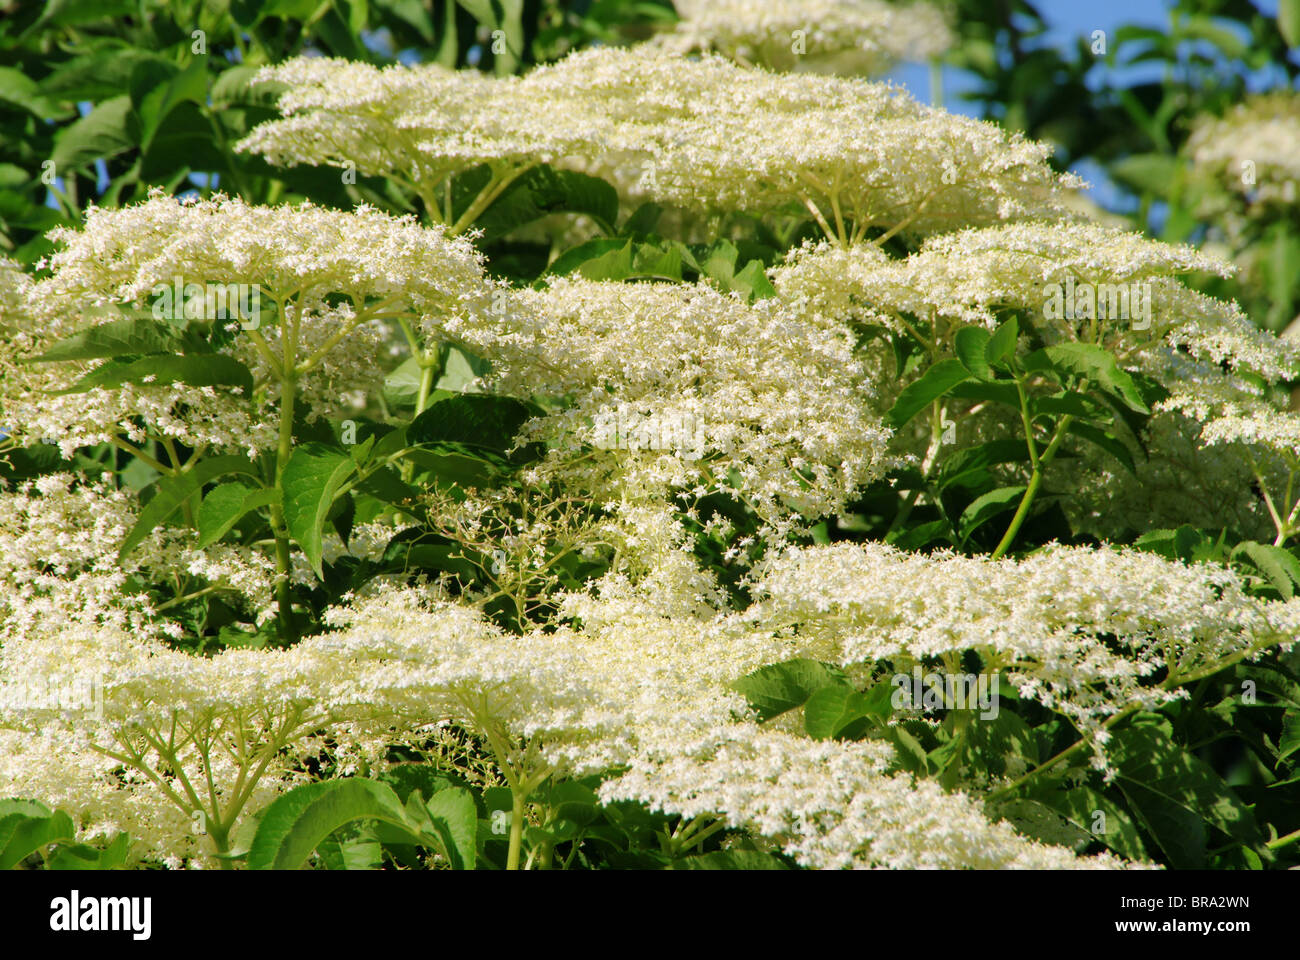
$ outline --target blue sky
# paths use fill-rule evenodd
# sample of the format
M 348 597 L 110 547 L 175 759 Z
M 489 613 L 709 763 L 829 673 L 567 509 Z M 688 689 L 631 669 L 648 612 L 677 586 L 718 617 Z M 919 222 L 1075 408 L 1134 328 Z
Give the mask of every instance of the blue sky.
M 1096 30 L 1105 30 L 1109 44 L 1121 25 L 1136 25 L 1168 30 L 1170 26 L 1170 0 L 1041 0 L 1035 4 L 1049 25 L 1049 31 L 1033 43 L 1073 51 L 1080 37 L 1089 39 Z M 945 109 L 978 117 L 981 112 L 979 104 L 960 99 L 960 94 L 973 88 L 970 76 L 951 68 L 944 68 L 942 82 Z M 1090 84 L 1098 86 L 1109 70 L 1122 83 L 1160 81 L 1163 66 L 1158 63 L 1147 63 L 1114 69 L 1100 63 L 1089 76 Z M 928 65 L 904 63 L 888 78 L 908 88 L 917 99 L 930 103 L 930 73 Z M 1086 161 L 1074 169 L 1093 185 L 1092 196 L 1101 205 L 1114 209 L 1122 206 L 1118 193 L 1096 166 Z M 1255 6 L 1268 16 L 1276 16 L 1278 0 L 1254 0 Z M 1256 89 L 1274 85 L 1276 77 L 1260 74 L 1250 85 Z M 1238 31 L 1244 41 L 1245 31 Z

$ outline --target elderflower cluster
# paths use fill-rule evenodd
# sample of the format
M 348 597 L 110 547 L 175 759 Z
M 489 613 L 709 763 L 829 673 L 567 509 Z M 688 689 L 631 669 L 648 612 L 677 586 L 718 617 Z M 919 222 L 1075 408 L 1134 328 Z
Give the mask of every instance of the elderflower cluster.
M 900 60 L 927 60 L 945 52 L 956 40 L 941 9 L 926 2 L 888 3 L 883 0 L 673 0 L 680 19 L 673 31 L 651 41 L 674 52 L 714 51 L 737 61 L 781 70 L 804 69 L 841 73 L 882 74 Z
M 431 218 L 449 220 L 433 189 L 448 177 L 485 161 L 494 167 L 496 190 L 533 163 L 554 162 L 585 168 L 641 166 L 645 197 L 694 210 L 814 214 L 828 232 L 844 241 L 873 227 L 924 233 L 946 229 L 954 222 L 977 223 L 1066 215 L 1066 190 L 1080 185 L 1076 178 L 1054 174 L 1045 162 L 1051 149 L 985 123 L 926 107 L 891 86 L 838 77 L 788 76 L 743 68 L 721 57 L 682 58 L 644 47 L 633 50 L 600 48 L 576 53 L 515 80 L 470 79 L 429 68 L 364 68 L 337 61 L 285 64 L 265 76 L 291 84 L 280 105 L 289 116 L 258 127 L 239 147 L 267 155 L 273 162 L 355 164 L 359 170 L 398 177 L 420 191 Z
M 1300 373 L 1300 349 L 1253 325 L 1234 305 L 1208 297 L 1176 282 L 1175 275 L 1200 272 L 1228 276 L 1232 265 L 1192 248 L 1148 240 L 1136 234 L 1094 224 L 1072 223 L 1025 223 L 962 231 L 932 237 L 907 259 L 890 260 L 872 246 L 842 250 L 825 245 L 801 248 L 771 274 L 781 297 L 801 308 L 883 325 L 900 333 L 908 332 L 903 317 L 909 315 L 941 325 L 937 336 L 946 343 L 962 325 L 996 326 L 1001 311 L 1023 312 L 1033 324 L 1062 339 L 1087 339 L 1123 354 L 1139 355 L 1151 374 L 1176 380 L 1168 348 L 1182 350 L 1215 366 L 1225 362 L 1273 379 Z M 1067 282 L 1091 296 L 1067 317 L 1062 292 Z M 1112 295 L 1127 317 L 1109 317 Z
M 559 122 L 556 111 L 526 96 L 517 77 L 496 78 L 473 70 L 452 70 L 433 64 L 380 67 L 338 59 L 312 57 L 295 59 L 260 70 L 254 81 L 283 91 L 277 103 L 284 118 L 259 125 L 234 149 L 264 156 L 268 162 L 279 165 L 327 165 L 350 168 L 364 175 L 395 177 L 421 195 L 432 218 L 453 221 L 435 200 L 434 192 L 448 178 L 484 163 L 499 169 L 521 170 L 538 163 L 555 161 L 590 148 L 581 125 Z
M 1087 859 L 1015 836 L 1006 824 L 989 824 L 973 799 L 885 772 L 891 749 L 876 743 L 810 743 L 744 720 L 745 705 L 725 684 L 758 666 L 793 655 L 797 642 L 743 629 L 726 619 L 697 620 L 631 612 L 615 601 L 576 628 L 516 637 L 504 633 L 439 648 L 436 664 L 410 664 L 411 692 L 475 728 L 494 722 L 538 747 L 529 762 L 559 772 L 603 771 L 618 765 L 626 770 L 601 786 L 603 800 L 635 799 L 672 813 L 715 816 L 775 839 L 797 861 L 811 867 L 882 866 L 1116 867 L 1120 862 L 1109 856 Z M 406 651 L 416 642 L 427 616 L 413 597 L 388 596 L 331 614 L 341 632 L 312 640 L 364 650 Z
M 575 54 L 525 76 L 521 89 L 545 102 L 568 92 L 573 101 L 570 115 L 590 129 L 589 143 L 642 163 L 649 198 L 695 210 L 804 215 L 812 211 L 827 233 L 846 243 L 873 226 L 921 234 L 948 229 L 953 222 L 982 223 L 1011 219 L 1065 216 L 1064 191 L 1079 184 L 1073 177 L 1054 174 L 1045 162 L 1051 149 L 987 124 L 921 105 L 894 87 L 857 79 L 778 74 L 743 68 L 715 55 L 686 60 L 649 51 L 600 48 Z
M 1191 162 L 1192 179 L 1213 183 L 1253 205 L 1295 205 L 1300 181 L 1300 98 L 1291 90 L 1253 96 L 1234 106 L 1224 117 L 1203 117 L 1193 129 L 1183 150 Z
M 50 236 L 63 247 L 50 258 L 51 276 L 27 290 L 29 321 L 22 336 L 11 337 L 13 349 L 31 354 L 63 337 L 146 308 L 159 289 L 223 287 L 238 285 L 257 292 L 258 312 L 253 318 L 187 316 L 166 319 L 228 328 L 230 342 L 219 350 L 245 363 L 260 387 L 293 370 L 308 420 L 348 409 L 348 393 L 376 385 L 375 369 L 388 358 L 393 320 L 430 314 L 462 316 L 487 310 L 495 286 L 483 277 L 481 256 L 467 241 L 447 238 L 441 226 L 429 228 L 364 207 L 348 214 L 310 205 L 259 207 L 219 195 L 210 200 L 179 202 L 155 190 L 145 202 L 117 209 L 90 208 L 82 230 L 58 229 Z M 237 387 L 206 387 L 142 382 L 52 398 L 49 392 L 93 368 L 88 361 L 27 365 L 6 382 L 0 405 L 27 436 L 56 438 L 65 451 L 124 435 L 138 444 L 147 437 L 140 422 L 193 446 L 244 447 L 253 455 L 273 444 L 274 424 L 266 413 L 275 396 L 242 397 Z
M 7 594 L 0 602 L 0 616 L 19 619 L 33 615 L 30 605 L 43 595 L 67 589 L 66 580 L 86 574 L 110 579 L 85 582 L 105 584 L 104 601 L 111 601 L 111 592 L 132 577 L 189 585 L 224 594 L 227 599 L 267 617 L 276 578 L 273 562 L 255 549 L 234 544 L 213 544 L 200 551 L 194 544 L 195 532 L 165 527 L 154 529 L 137 548 L 124 557 L 117 554 L 137 518 L 138 502 L 134 495 L 103 482 L 87 483 L 67 473 L 53 473 L 25 482 L 12 491 L 0 494 L 0 527 L 6 546 L 0 565 L 0 582 Z M 148 609 L 129 605 L 137 602 L 124 597 L 125 609 Z
M 1300 601 L 1268 602 L 1248 597 L 1237 574 L 1211 564 L 1183 565 L 1146 552 L 1051 546 L 1016 561 L 940 553 L 929 556 L 907 553 L 885 545 L 845 543 L 788 550 L 764 561 L 756 572 L 753 590 L 758 602 L 743 616 L 764 629 L 796 632 L 808 655 L 846 665 L 914 661 L 972 650 L 982 653 L 988 670 L 1003 670 L 1022 695 L 1068 716 L 1094 737 L 1105 719 L 1134 704 L 1149 709 L 1180 695 L 1175 686 L 1243 656 L 1252 660 L 1273 649 L 1289 650 L 1300 634 Z
M 831 318 L 799 318 L 770 301 L 747 302 L 704 285 L 611 283 L 559 278 L 540 291 L 520 291 L 508 315 L 473 324 L 445 321 L 425 332 L 461 342 L 494 363 L 494 387 L 504 394 L 564 397 L 568 405 L 535 421 L 526 436 L 550 442 L 549 461 L 559 475 L 586 488 L 601 501 L 662 495 L 681 487 L 702 494 L 719 484 L 731 486 L 772 521 L 790 507 L 811 516 L 835 510 L 860 486 L 882 473 L 888 430 L 867 409 L 871 389 L 846 327 Z M 633 442 L 644 418 L 656 427 L 646 443 Z

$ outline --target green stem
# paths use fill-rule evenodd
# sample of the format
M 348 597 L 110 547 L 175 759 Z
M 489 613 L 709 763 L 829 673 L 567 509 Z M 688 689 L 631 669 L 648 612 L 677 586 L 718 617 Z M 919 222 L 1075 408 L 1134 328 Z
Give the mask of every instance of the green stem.
M 506 870 L 519 870 L 525 812 L 525 795 L 523 789 L 512 789 L 512 812 Z
M 1023 784 L 1035 776 L 1052 768 L 1079 751 L 1093 741 L 1085 737 L 1066 748 L 1053 757 L 1023 775 L 1011 783 L 989 794 L 986 800 L 995 801 L 1015 792 Z M 1135 704 L 1114 715 L 1101 726 L 1103 730 L 1108 729 L 1139 710 L 1140 705 Z
M 1072 415 L 1066 414 L 1061 420 L 1048 446 L 1039 457 L 1032 472 L 1029 483 L 1015 514 L 1001 541 L 992 554 L 992 559 L 1000 559 L 1009 549 L 1028 514 L 1042 481 L 1044 470 L 1054 457 L 1073 419 Z
M 292 568 L 288 530 L 281 504 L 273 502 L 270 509 L 278 575 L 277 594 L 282 639 L 287 643 L 293 643 L 297 638 L 293 617 L 290 575 Z M 280 381 L 281 394 L 279 435 L 274 480 L 276 489 L 283 490 L 282 479 L 284 470 L 292 451 L 292 431 L 296 392 L 296 380 L 290 377 Z M 291 364 L 286 364 L 286 368 L 291 368 Z
M 1271 850 L 1276 850 L 1300 840 L 1300 830 L 1298 830 L 1269 842 L 1265 845 Z

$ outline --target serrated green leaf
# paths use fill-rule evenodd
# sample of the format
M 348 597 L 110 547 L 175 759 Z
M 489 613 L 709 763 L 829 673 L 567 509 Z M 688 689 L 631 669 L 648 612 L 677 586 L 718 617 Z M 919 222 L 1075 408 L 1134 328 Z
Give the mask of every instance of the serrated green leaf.
M 219 354 L 207 355 L 154 355 L 130 361 L 110 359 L 86 374 L 72 386 L 55 392 L 55 396 L 80 393 L 97 388 L 111 389 L 127 383 L 152 386 L 181 382 L 193 386 L 226 386 L 239 388 L 246 398 L 252 395 L 254 381 L 251 372 L 245 365 L 231 357 Z
M 957 358 L 968 372 L 979 380 L 988 381 L 993 379 L 993 373 L 986 355 L 987 348 L 991 342 L 990 334 L 984 328 L 971 326 L 958 329 L 954 339 L 954 351 Z
M 101 102 L 90 113 L 71 124 L 58 135 L 50 158 L 56 171 L 75 169 L 99 159 L 107 159 L 137 146 L 140 136 L 139 124 L 134 114 L 130 96 L 125 94 Z
M 229 483 L 216 486 L 204 498 L 196 514 L 196 522 L 199 533 L 198 549 L 202 549 L 220 540 L 244 516 L 251 511 L 278 502 L 279 492 L 273 489 L 253 488 L 243 484 Z
M 847 684 L 833 684 L 814 690 L 804 705 L 805 730 L 812 739 L 829 739 L 839 736 L 858 721 L 871 716 L 870 706 L 866 696 Z
M 985 358 L 988 363 L 994 365 L 1001 363 L 1007 360 L 1013 355 L 1017 345 L 1019 331 L 1017 318 L 1013 316 L 1005 321 L 994 331 L 985 347 Z
M 376 819 L 413 833 L 412 825 L 402 804 L 388 785 L 359 778 L 348 778 L 309 783 L 291 790 L 275 800 L 262 816 L 248 854 L 248 869 L 297 869 L 304 865 L 322 842 L 341 827 L 356 820 Z
M 477 810 L 472 794 L 466 789 L 454 787 L 442 790 L 432 796 L 426 803 L 426 809 L 433 826 L 433 832 L 440 839 L 442 852 L 454 870 L 473 869 L 475 864 L 478 820 Z
M 826 686 L 845 682 L 843 672 L 827 664 L 807 659 L 796 659 L 760 668 L 734 682 L 732 686 L 748 700 L 763 721 L 804 704 L 815 691 Z
M 1260 833 L 1252 812 L 1208 765 L 1169 738 L 1168 734 L 1151 723 L 1131 723 L 1112 736 L 1108 749 L 1116 767 L 1116 781 L 1142 822 L 1176 868 L 1192 868 L 1205 865 L 1208 836 L 1204 825 L 1211 825 L 1243 844 L 1259 843 Z
M 183 340 L 171 326 L 153 319 L 138 317 L 123 317 L 104 324 L 95 326 L 53 344 L 43 353 L 26 361 L 32 363 L 110 358 L 128 355 L 143 355 L 176 352 L 183 344 Z
M 911 420 L 915 415 L 958 385 L 969 379 L 972 375 L 957 358 L 946 358 L 935 363 L 918 379 L 903 389 L 888 415 L 889 422 L 895 429 L 899 429 Z
M 1300 711 L 1292 707 L 1284 713 L 1281 732 L 1279 736 L 1277 758 L 1279 762 L 1287 759 L 1300 750 Z
M 155 495 L 142 507 L 135 523 L 119 550 L 119 558 L 125 557 L 156 527 L 162 523 L 209 482 L 221 476 L 238 473 L 257 478 L 256 468 L 244 457 L 231 455 L 202 460 L 193 468 L 177 476 L 165 476 L 158 481 Z
M 1041 788 L 1032 792 L 1033 797 L 1100 841 L 1120 856 L 1132 861 L 1143 861 L 1149 858 L 1141 839 L 1138 826 L 1124 809 L 1102 794 L 1082 784 L 1066 788 Z
M 1281 547 L 1249 541 L 1240 544 L 1233 550 L 1232 557 L 1235 561 L 1242 554 L 1257 568 L 1285 600 L 1290 600 L 1295 595 L 1296 587 L 1300 585 L 1300 561 L 1289 551 Z
M 1131 409 L 1143 414 L 1152 413 L 1132 377 L 1120 367 L 1111 353 L 1096 345 L 1077 342 L 1067 342 L 1044 348 L 1026 357 L 1024 363 L 1026 370 L 1037 371 L 1053 369 L 1086 378 L 1103 391 L 1117 398 Z
M 324 443 L 311 442 L 296 446 L 282 473 L 281 481 L 284 518 L 290 534 L 299 545 L 318 578 L 323 578 L 322 551 L 323 527 L 339 489 L 357 467 L 351 457 Z
M 68 814 L 57 809 L 47 816 L 23 816 L 19 814 L 10 815 L 22 817 L 14 826 L 0 855 L 0 870 L 11 869 L 29 856 L 52 843 L 75 841 L 76 827 Z

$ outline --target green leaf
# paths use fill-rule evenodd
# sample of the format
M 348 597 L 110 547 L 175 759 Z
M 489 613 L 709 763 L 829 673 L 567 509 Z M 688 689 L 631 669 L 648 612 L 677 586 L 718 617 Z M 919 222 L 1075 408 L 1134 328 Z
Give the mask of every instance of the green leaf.
M 1296 587 L 1300 585 L 1300 562 L 1289 550 L 1276 546 L 1249 541 L 1238 545 L 1232 552 L 1232 559 L 1236 560 L 1243 553 L 1285 600 L 1290 600 L 1295 594 Z
M 358 778 L 347 778 L 310 783 L 293 789 L 272 802 L 262 817 L 248 854 L 248 869 L 297 869 L 305 864 L 317 847 L 339 828 L 356 820 L 376 819 L 411 832 L 413 827 L 401 802 L 388 785 Z
M 1038 789 L 1032 793 L 1033 798 L 1053 810 L 1124 858 L 1134 861 L 1145 861 L 1149 856 L 1141 840 L 1138 826 L 1124 808 L 1090 787 L 1079 785 L 1073 785 L 1066 788 Z
M 567 250 L 554 260 L 546 270 L 547 275 L 566 275 L 577 271 L 586 279 L 607 280 L 622 280 L 632 276 L 632 252 L 636 241 L 622 237 L 612 238 L 599 237 L 585 242 Z
M 118 556 L 124 559 L 157 526 L 162 523 L 205 485 L 220 476 L 237 473 L 257 478 L 256 468 L 244 457 L 229 455 L 202 460 L 193 468 L 177 476 L 165 476 L 157 482 L 155 495 L 141 509 L 134 525 L 121 546 Z
M 814 739 L 830 739 L 846 734 L 853 736 L 849 731 L 863 719 L 877 715 L 878 704 L 873 704 L 866 695 L 847 684 L 838 683 L 818 688 L 811 693 L 804 706 L 805 731 Z
M 490 362 L 474 355 L 458 347 L 449 345 L 445 347 L 441 373 L 434 384 L 436 390 L 456 392 L 478 392 L 477 388 L 471 391 L 470 386 L 474 381 L 490 372 L 491 366 Z
M 7 837 L 4 847 L 0 852 L 0 870 L 11 869 L 29 856 L 52 843 L 74 841 L 76 832 L 75 826 L 69 815 L 62 811 L 54 811 L 46 815 L 25 815 L 21 813 L 13 813 L 0 820 Z M 18 818 L 12 825 L 12 830 L 6 822 L 12 817 Z
M 776 296 L 776 290 L 769 280 L 765 268 L 760 260 L 750 260 L 739 272 L 735 274 L 730 283 L 730 290 L 743 293 L 751 300 L 768 299 Z
M 827 664 L 807 659 L 796 659 L 760 668 L 734 682 L 732 686 L 748 700 L 763 721 L 804 704 L 815 691 L 823 687 L 846 682 L 842 671 Z
M 473 797 L 469 790 L 461 788 L 448 788 L 438 792 L 428 800 L 426 807 L 434 832 L 441 842 L 442 852 L 454 870 L 473 869 L 475 864 L 478 819 L 477 810 Z
M 1252 812 L 1208 765 L 1169 738 L 1168 734 L 1152 723 L 1132 723 L 1113 735 L 1108 748 L 1116 768 L 1116 781 L 1138 817 L 1176 868 L 1193 868 L 1205 865 L 1207 840 L 1205 825 L 1210 824 L 1241 843 L 1254 844 L 1262 839 Z
M 78 168 L 97 159 L 107 159 L 135 147 L 139 141 L 139 124 L 134 114 L 130 96 L 124 94 L 99 103 L 92 112 L 71 124 L 58 135 L 50 158 L 54 163 L 56 171 Z
M 1007 776 L 1009 771 L 1031 769 L 1040 763 L 1038 744 L 1033 732 L 1019 715 L 1012 710 L 999 708 L 996 701 L 990 706 L 997 711 L 996 716 L 987 718 L 977 713 L 966 729 L 967 749 L 972 760 L 977 761 L 980 769 L 996 776 Z
M 155 355 L 129 361 L 110 359 L 89 372 L 69 388 L 53 392 L 57 395 L 81 393 L 98 388 L 111 389 L 127 383 L 154 386 L 179 382 L 194 386 L 227 386 L 239 388 L 245 398 L 252 396 L 254 380 L 251 372 L 245 365 L 231 357 L 219 354 L 206 355 Z
M 126 863 L 131 847 L 130 835 L 124 833 L 119 833 L 114 836 L 113 840 L 103 847 L 97 847 L 87 844 L 60 844 L 49 858 L 47 864 L 49 870 L 108 870 L 121 868 Z
M 98 101 L 111 98 L 128 89 L 133 69 L 143 61 L 160 61 L 165 59 L 154 51 L 125 47 L 76 57 L 59 65 L 40 81 L 40 91 L 51 97 L 64 101 Z M 236 69 L 256 69 L 252 68 L 232 68 L 231 72 Z
M 417 357 L 408 357 L 394 370 L 385 377 L 383 385 L 383 397 L 388 406 L 396 408 L 414 406 L 418 396 L 422 375 L 422 368 Z
M 1278 16 L 1278 27 L 1283 37 L 1291 48 L 1295 48 L 1300 45 L 1300 0 L 1280 0 Z
M 895 429 L 899 429 L 911 420 L 915 415 L 958 385 L 969 379 L 971 375 L 961 361 L 955 358 L 946 358 L 935 363 L 917 380 L 910 384 L 901 392 L 888 416 L 888 420 Z
M 1046 843 L 1073 848 L 1077 852 L 1085 848 L 1093 839 L 1089 832 L 1061 816 L 1058 812 L 1036 800 L 1024 798 L 1017 798 L 997 805 L 994 811 L 996 819 L 1003 819 L 1011 823 L 1017 831 L 1023 835 Z
M 629 216 L 620 229 L 620 233 L 625 236 L 644 235 L 651 233 L 661 217 L 663 211 L 661 206 L 652 202 L 645 202 L 639 208 Z
M 0 801 L 0 852 L 4 851 L 19 826 L 29 820 L 49 818 L 53 812 L 49 807 L 36 801 L 13 798 Z
M 967 380 L 956 385 L 948 392 L 951 397 L 999 403 L 1019 411 L 1020 407 L 1020 396 L 1015 384 L 1007 381 L 985 382 Z
M 1112 433 L 1101 429 L 1089 423 L 1075 421 L 1070 424 L 1069 432 L 1095 445 L 1119 461 L 1133 476 L 1137 475 L 1136 468 L 1131 451 L 1119 438 Z
M 1197 556 L 1206 553 L 1210 541 L 1204 534 L 1189 525 L 1185 524 L 1177 529 L 1164 529 L 1148 532 L 1138 537 L 1132 545 L 1136 549 L 1156 553 L 1169 559 L 1193 563 Z
M 467 782 L 462 778 L 424 762 L 405 762 L 392 765 L 374 777 L 374 779 L 391 787 L 401 802 L 405 804 L 412 792 L 418 791 L 424 796 L 432 796 L 442 790 L 453 787 L 468 787 Z
M 42 119 L 53 117 L 61 112 L 58 102 L 43 95 L 41 87 L 19 69 L 0 65 L 0 103 L 12 104 Z
M 324 579 L 322 561 L 322 541 L 323 527 L 339 489 L 356 468 L 351 457 L 323 443 L 309 442 L 296 447 L 284 468 L 281 479 L 284 518 L 290 534 L 299 545 L 318 578 Z
M 276 489 L 252 488 L 236 482 L 215 486 L 204 498 L 197 512 L 196 518 L 199 535 L 198 549 L 202 549 L 220 540 L 248 512 L 278 502 L 279 494 Z
M 171 326 L 152 319 L 139 317 L 124 317 L 88 329 L 55 343 L 43 353 L 26 361 L 32 363 L 109 358 L 127 355 L 143 355 L 175 352 L 181 348 L 183 340 Z
M 988 363 L 994 365 L 1007 360 L 1013 355 L 1017 345 L 1019 331 L 1017 318 L 1013 316 L 1001 324 L 994 332 L 985 347 L 985 358 Z
M 490 241 L 545 216 L 560 212 L 587 214 L 611 231 L 617 219 L 619 201 L 616 189 L 601 178 L 539 165 L 520 177 L 505 190 L 474 223 L 484 231 L 484 239 Z M 456 213 L 459 217 L 473 196 L 461 195 Z M 474 180 L 465 193 L 477 193 Z
M 1300 750 L 1300 710 L 1291 707 L 1284 714 L 1282 720 L 1282 726 L 1278 741 L 1277 760 L 1280 762 L 1285 760 Z
M 147 147 L 174 109 L 184 102 L 203 107 L 207 99 L 207 56 L 196 57 L 183 69 L 165 60 L 141 61 L 133 71 L 130 81 L 131 98 L 142 121 L 140 144 Z
M 1075 342 L 1068 342 L 1047 347 L 1028 356 L 1023 363 L 1027 371 L 1053 369 L 1086 378 L 1105 392 L 1116 397 L 1133 410 L 1149 415 L 1151 412 L 1132 377 L 1120 367 L 1112 354 L 1097 345 Z
M 938 483 L 940 489 L 967 472 L 1002 463 L 1028 462 L 1028 451 L 1025 443 L 1020 440 L 1005 439 L 989 441 L 967 448 L 955 451 L 941 462 Z
M 1009 486 L 996 489 L 979 497 L 966 507 L 961 516 L 958 525 L 963 539 L 967 538 L 979 527 L 992 518 L 1002 513 L 1016 508 L 1027 490 L 1026 486 Z
M 451 443 L 486 449 L 503 456 L 510 450 L 520 429 L 534 414 L 527 404 L 509 397 L 469 394 L 461 394 L 433 404 L 408 426 L 407 437 L 412 444 L 430 444 Z
M 985 329 L 973 326 L 960 328 L 954 338 L 954 351 L 958 359 L 969 373 L 978 379 L 986 381 L 993 379 L 993 373 L 987 358 L 987 350 L 991 342 L 991 336 Z

